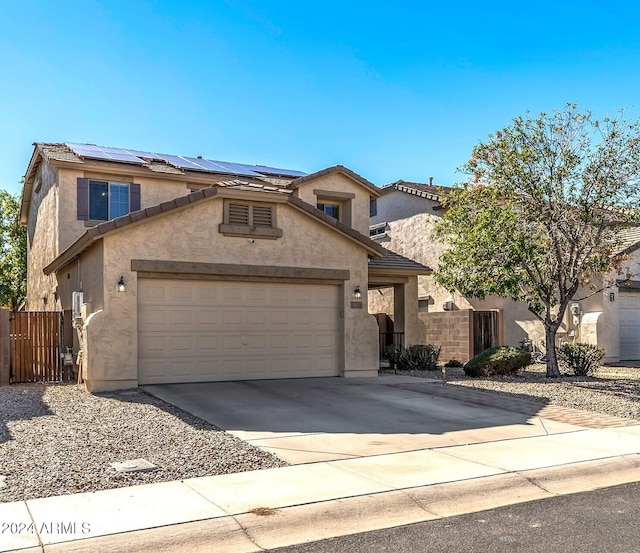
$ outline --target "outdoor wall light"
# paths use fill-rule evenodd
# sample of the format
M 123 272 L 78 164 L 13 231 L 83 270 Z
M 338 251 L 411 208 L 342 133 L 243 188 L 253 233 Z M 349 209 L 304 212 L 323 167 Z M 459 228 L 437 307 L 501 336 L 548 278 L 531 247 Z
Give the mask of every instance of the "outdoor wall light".
M 615 294 L 614 292 L 610 292 L 609 295 L 609 299 L 611 302 L 615 301 Z
M 120 292 L 126 292 L 126 287 L 123 276 L 121 276 L 119 281 L 118 282 L 117 287 L 117 291 Z
M 360 299 L 362 298 L 362 294 L 359 286 L 357 286 L 354 288 L 353 295 L 355 299 Z

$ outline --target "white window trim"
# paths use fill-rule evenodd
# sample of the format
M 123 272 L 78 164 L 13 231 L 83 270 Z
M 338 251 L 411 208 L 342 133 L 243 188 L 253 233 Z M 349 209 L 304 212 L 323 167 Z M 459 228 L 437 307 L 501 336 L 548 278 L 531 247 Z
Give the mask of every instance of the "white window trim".
M 382 238 L 387 236 L 387 232 L 388 228 L 387 226 L 387 222 L 383 222 L 375 225 L 371 225 L 369 228 L 369 236 L 371 239 Z M 381 229 L 385 229 L 384 230 L 383 232 L 379 232 L 373 235 L 370 233 L 373 231 L 377 231 Z

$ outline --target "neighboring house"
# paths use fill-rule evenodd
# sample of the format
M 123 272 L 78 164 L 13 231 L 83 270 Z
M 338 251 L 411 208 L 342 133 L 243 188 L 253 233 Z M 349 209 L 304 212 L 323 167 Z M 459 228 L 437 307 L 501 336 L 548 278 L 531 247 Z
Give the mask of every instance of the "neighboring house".
M 28 273 L 26 310 L 64 311 L 66 341 L 72 335 L 74 350 L 80 353 L 83 379 L 90 391 L 112 390 L 141 384 L 319 376 L 374 376 L 378 370 L 378 330 L 375 319 L 366 311 L 369 280 L 395 285 L 404 300 L 398 315 L 409 340 L 419 342 L 425 333 L 417 316 L 417 275 L 429 272 L 426 266 L 389 253 L 368 236 L 370 207 L 380 191 L 363 177 L 340 165 L 309 175 L 294 171 L 71 143 L 36 143 L 27 171 L 22 196 L 21 221 L 28 228 Z
M 465 362 L 481 350 L 494 345 L 521 345 L 522 340 L 529 339 L 543 347 L 544 333 L 542 325 L 528 310 L 524 304 L 493 296 L 480 300 L 465 297 L 456 292 L 451 293 L 436 283 L 430 275 L 418 276 L 419 315 L 426 327 L 426 342 L 442 346 L 441 359 L 445 361 L 452 358 Z M 443 214 L 440 194 L 447 189 L 430 184 L 400 181 L 380 187 L 380 195 L 370 213 L 370 237 L 387 248 L 431 267 L 437 266 L 439 257 L 447 247 L 432 236 L 433 226 Z M 631 280 L 627 285 L 597 291 L 587 289 L 579 290 L 558 333 L 558 340 L 571 340 L 601 344 L 606 350 L 606 362 L 640 359 L 640 281 Z M 640 231 L 636 228 L 625 230 L 623 249 L 629 255 L 623 274 L 640 275 Z M 392 316 L 392 289 L 383 289 L 380 294 L 369 294 L 369 310 L 373 313 L 384 312 Z M 602 287 L 602 279 L 596 279 L 599 283 L 594 283 L 596 290 Z

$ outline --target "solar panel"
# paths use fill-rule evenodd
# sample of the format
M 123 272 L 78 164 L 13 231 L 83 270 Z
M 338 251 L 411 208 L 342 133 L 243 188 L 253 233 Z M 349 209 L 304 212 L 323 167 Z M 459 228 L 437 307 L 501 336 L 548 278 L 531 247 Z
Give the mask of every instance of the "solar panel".
M 97 146 L 89 144 L 72 143 L 68 142 L 64 144 L 75 151 L 79 149 L 90 151 L 100 151 L 100 150 Z
M 77 155 L 94 159 L 98 159 L 118 161 L 129 163 L 144 164 L 143 160 L 122 149 L 105 147 L 99 147 L 94 145 L 86 144 L 66 143 Z
M 185 158 L 199 164 L 211 171 L 221 173 L 246 176 L 253 176 L 258 177 L 261 175 L 248 169 L 244 166 L 227 162 L 216 161 L 204 159 Z
M 136 156 L 129 154 L 106 153 L 113 159 L 119 161 L 135 163 L 140 164 L 144 164 L 144 160 L 143 160 Z
M 186 169 L 200 171 L 210 172 L 210 170 L 196 163 L 190 161 L 180 156 L 161 154 L 157 154 L 160 158 L 171 165 L 182 169 Z
M 284 176 L 299 177 L 306 176 L 307 173 L 295 170 L 283 169 L 260 165 L 255 165 L 253 166 L 249 166 L 252 170 L 261 174 L 271 175 L 276 176 Z
M 184 159 L 191 163 L 200 167 L 210 172 L 228 173 L 230 172 L 219 165 L 209 160 L 198 158 L 188 157 L 184 157 Z
M 85 158 L 116 161 L 142 165 L 146 164 L 146 160 L 162 161 L 180 169 L 212 173 L 218 173 L 242 176 L 259 177 L 265 175 L 275 176 L 296 177 L 305 176 L 306 173 L 294 170 L 282 169 L 261 165 L 253 165 L 166 154 L 158 154 L 149 152 L 112 147 L 68 142 L 64 143 L 79 156 Z
M 163 161 L 161 157 L 158 155 L 150 152 L 146 152 L 137 150 L 125 150 L 129 153 L 135 156 L 142 158 L 154 160 L 159 161 Z

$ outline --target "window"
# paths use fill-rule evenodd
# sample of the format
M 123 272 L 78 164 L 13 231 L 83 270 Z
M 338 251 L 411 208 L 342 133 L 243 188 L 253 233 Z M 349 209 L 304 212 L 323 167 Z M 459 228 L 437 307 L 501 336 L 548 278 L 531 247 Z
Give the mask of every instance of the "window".
M 377 199 L 375 198 L 371 198 L 370 201 L 370 217 L 373 217 L 377 215 Z
M 326 213 L 326 214 L 339 220 L 340 211 L 340 207 L 338 204 L 322 203 L 318 203 L 317 208 Z
M 277 238 L 282 236 L 282 230 L 277 228 L 275 224 L 275 206 L 270 204 L 247 202 L 232 200 L 227 200 L 224 205 L 224 216 L 223 223 L 219 225 L 219 231 L 223 234 L 233 236 L 250 236 L 260 238 Z
M 89 220 L 106 221 L 129 213 L 129 185 L 125 183 L 95 181 L 89 180 Z
M 371 226 L 369 230 L 369 234 L 371 238 L 386 236 L 387 230 L 387 222 L 372 226 Z
M 422 296 L 418 298 L 418 312 L 421 313 L 425 313 L 429 312 L 429 306 L 432 301 L 432 300 L 431 296 L 427 295 L 428 296 Z
M 127 214 L 132 211 L 140 210 L 140 184 L 93 179 L 77 178 L 77 219 L 88 221 L 107 221 Z

